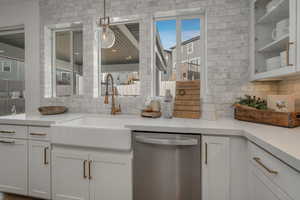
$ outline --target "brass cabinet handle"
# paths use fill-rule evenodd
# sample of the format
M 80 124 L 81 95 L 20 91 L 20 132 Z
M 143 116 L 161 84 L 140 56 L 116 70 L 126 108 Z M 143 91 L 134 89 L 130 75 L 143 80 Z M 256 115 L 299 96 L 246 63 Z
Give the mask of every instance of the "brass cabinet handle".
M 17 132 L 13 131 L 9 131 L 4 130 L 0 131 L 0 133 L 9 134 L 15 134 Z
M 87 163 L 89 163 L 89 179 L 91 180 L 92 179 L 91 170 L 91 166 L 93 161 L 91 160 Z
M 44 133 L 30 133 L 31 136 L 46 136 L 48 134 Z
M 207 166 L 208 162 L 208 145 L 209 144 L 205 143 L 205 163 Z
M 260 158 L 256 157 L 254 157 L 253 160 L 255 161 L 268 172 L 271 174 L 278 174 L 278 172 L 273 170 L 272 170 L 266 166 L 266 165 L 262 163 Z
M 89 161 L 85 160 L 83 162 L 83 178 L 86 179 L 87 178 L 86 171 L 86 163 Z
M 295 44 L 293 43 L 295 42 L 289 42 L 287 43 L 286 54 L 286 62 L 287 66 L 292 66 L 294 65 L 290 63 L 290 57 L 289 59 L 290 53 L 290 46 Z
M 9 144 L 15 144 L 15 141 L 13 140 L 0 140 L 0 143 Z
M 50 147 L 45 147 L 44 150 L 44 164 L 47 165 L 49 164 L 49 162 L 47 158 L 47 152 L 49 148 Z

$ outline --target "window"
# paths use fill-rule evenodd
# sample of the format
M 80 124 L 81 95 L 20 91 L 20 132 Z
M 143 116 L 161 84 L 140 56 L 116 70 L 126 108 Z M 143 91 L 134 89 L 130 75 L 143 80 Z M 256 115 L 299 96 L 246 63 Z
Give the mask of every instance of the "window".
M 114 81 L 114 85 L 117 90 L 117 94 L 121 96 L 136 96 L 140 95 L 140 83 L 139 64 L 140 60 L 139 55 L 139 50 L 140 32 L 139 23 L 133 22 L 128 22 L 124 23 L 114 23 L 109 27 L 113 32 L 115 36 L 115 41 L 110 48 L 102 48 L 100 43 L 99 53 L 100 57 L 99 62 L 99 92 L 103 97 L 106 92 L 106 76 L 110 73 L 113 77 Z M 112 89 L 108 91 L 111 93 Z M 100 39 L 101 42 L 101 36 Z
M 83 95 L 82 87 L 83 89 L 83 37 L 82 24 L 76 23 L 62 29 L 52 29 L 52 36 L 53 39 L 52 44 L 53 49 L 52 60 L 52 71 L 53 75 L 52 86 L 52 97 L 62 97 L 76 95 Z
M 166 90 L 170 89 L 173 96 L 175 95 L 175 89 L 176 81 L 189 80 L 201 80 L 201 63 L 197 61 L 201 57 L 204 52 L 202 50 L 202 38 L 200 37 L 202 16 L 177 16 L 171 17 L 156 18 L 154 23 L 155 27 L 155 31 L 154 39 L 155 37 L 154 58 L 154 69 L 155 95 L 164 96 Z M 170 57 L 172 59 L 166 59 Z
M 187 54 L 192 54 L 193 52 L 193 42 L 191 42 L 187 44 Z
M 11 62 L 9 61 L 7 61 L 3 63 L 3 72 L 11 72 Z
M 25 55 L 25 41 L 24 26 L 17 26 L 19 27 L 0 28 L 0 100 L 0 115 L 8 115 L 12 114 L 12 110 L 16 111 L 16 113 L 25 113 L 25 100 L 24 96 L 25 90 L 25 67 L 24 63 Z

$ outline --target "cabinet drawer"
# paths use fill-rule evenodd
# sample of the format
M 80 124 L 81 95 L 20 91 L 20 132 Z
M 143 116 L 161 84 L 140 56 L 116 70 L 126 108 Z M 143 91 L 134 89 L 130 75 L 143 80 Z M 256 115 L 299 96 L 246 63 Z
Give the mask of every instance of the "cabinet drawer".
M 29 139 L 38 140 L 43 140 L 47 141 L 50 140 L 50 128 L 46 127 L 29 127 L 29 132 L 28 130 L 29 138 Z
M 259 168 L 267 177 L 269 179 L 274 183 L 277 185 L 284 191 L 293 199 L 299 199 L 300 195 L 300 173 L 275 157 L 261 148 L 252 143 L 249 143 L 250 151 L 251 159 L 250 157 L 250 162 L 255 166 Z
M 7 125 L 0 125 L 0 137 L 16 138 L 20 138 L 25 139 L 27 138 L 27 127 L 25 126 L 8 125 Z

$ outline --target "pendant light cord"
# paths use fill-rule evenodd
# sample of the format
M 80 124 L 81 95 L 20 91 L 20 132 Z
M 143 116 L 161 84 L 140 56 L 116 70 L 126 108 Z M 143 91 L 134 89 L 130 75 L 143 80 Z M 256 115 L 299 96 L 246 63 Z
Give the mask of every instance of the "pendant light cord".
M 104 19 L 106 16 L 106 0 L 104 0 Z

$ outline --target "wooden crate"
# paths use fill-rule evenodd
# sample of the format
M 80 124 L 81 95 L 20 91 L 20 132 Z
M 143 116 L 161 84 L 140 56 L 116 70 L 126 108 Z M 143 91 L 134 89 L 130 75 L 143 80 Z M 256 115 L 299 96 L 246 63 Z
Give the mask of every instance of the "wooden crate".
M 194 81 L 177 81 L 176 84 L 176 94 L 174 106 L 174 114 L 173 112 L 174 117 L 183 118 L 191 118 L 196 119 L 201 117 L 200 110 L 200 83 L 199 79 Z
M 300 112 L 278 112 L 270 110 L 260 110 L 252 108 L 247 106 L 239 105 L 235 105 L 235 119 L 251 122 L 260 123 L 278 126 L 292 128 L 300 126 Z

